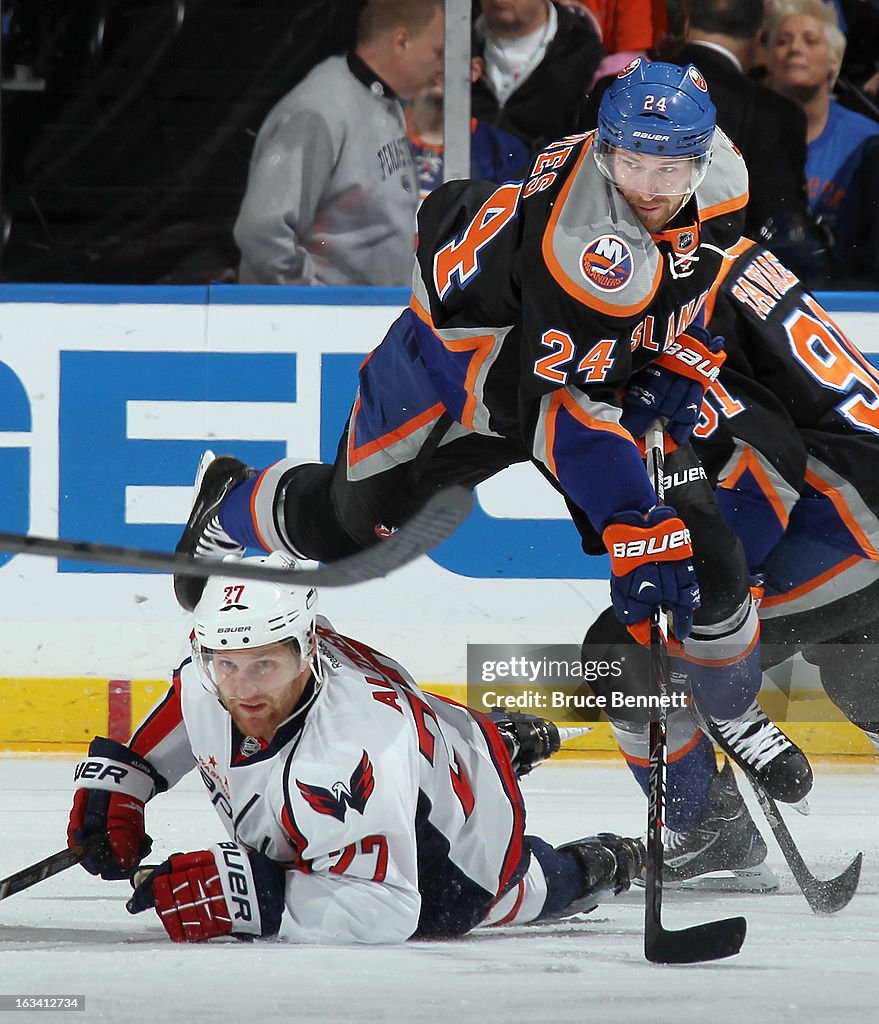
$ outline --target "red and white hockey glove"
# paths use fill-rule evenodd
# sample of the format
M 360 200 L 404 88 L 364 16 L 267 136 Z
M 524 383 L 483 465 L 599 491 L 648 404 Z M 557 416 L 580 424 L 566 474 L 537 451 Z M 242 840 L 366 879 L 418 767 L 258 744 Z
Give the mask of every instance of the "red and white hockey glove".
M 96 737 L 90 745 L 88 755 L 75 769 L 76 790 L 68 824 L 68 847 L 90 840 L 82 864 L 89 872 L 109 880 L 126 878 L 152 849 L 152 839 L 145 833 L 144 804 L 157 792 L 166 788 L 164 781 L 149 764 L 124 745 L 108 738 Z
M 670 506 L 656 506 L 645 515 L 637 511 L 624 511 L 611 518 L 602 535 L 611 559 L 611 597 L 615 613 L 635 639 L 644 644 L 650 643 L 649 620 L 654 610 L 662 606 L 671 612 L 674 636 L 683 641 L 691 631 L 694 610 L 699 607 L 699 588 L 692 562 L 693 554 L 689 531 Z
M 154 907 L 165 930 L 173 942 L 199 942 L 226 935 L 243 938 L 267 937 L 277 934 L 280 928 L 285 896 L 285 872 L 282 866 L 257 852 L 248 850 L 230 841 L 217 844 L 207 850 L 173 855 L 139 881 L 127 905 L 129 913 L 135 914 Z
M 643 437 L 651 425 L 659 418 L 667 420 L 667 431 L 679 446 L 687 443 L 698 421 L 705 392 L 716 379 L 727 354 L 722 349 L 723 337 L 714 337 L 703 327 L 692 325 L 685 332 L 667 346 L 655 361 L 633 374 L 623 395 L 621 425 L 636 438 Z

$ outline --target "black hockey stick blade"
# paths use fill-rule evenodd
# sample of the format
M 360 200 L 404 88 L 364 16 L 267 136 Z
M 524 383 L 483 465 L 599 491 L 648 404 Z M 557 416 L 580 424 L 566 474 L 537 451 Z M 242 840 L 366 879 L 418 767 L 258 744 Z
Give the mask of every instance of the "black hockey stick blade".
M 80 862 L 86 854 L 87 850 L 86 844 L 82 844 L 61 850 L 38 862 L 15 873 L 0 881 L 0 901 L 16 894 L 46 879 L 67 869 Z
M 664 818 L 667 763 L 667 711 L 662 700 L 658 716 L 649 722 L 649 777 L 646 858 L 644 954 L 649 962 L 665 964 L 687 964 L 713 961 L 735 955 L 740 951 L 748 926 L 744 917 L 721 919 L 678 930 L 665 929 L 661 921 L 664 853 L 662 834 Z M 661 630 L 658 610 L 651 616 L 650 629 L 651 672 L 656 696 L 666 697 L 670 689 L 666 642 Z M 664 503 L 664 424 L 658 420 L 646 433 L 647 465 L 659 503 Z
M 390 536 L 361 551 L 313 569 L 288 569 L 207 558 L 95 543 L 0 532 L 0 550 L 13 552 L 194 576 L 204 578 L 215 575 L 238 579 L 287 583 L 295 581 L 318 587 L 340 587 L 381 578 L 428 552 L 450 536 L 467 517 L 473 506 L 473 494 L 467 489 L 456 484 L 433 494 L 417 512 Z
M 740 916 L 705 923 L 678 930 L 667 930 L 658 919 L 648 919 L 644 943 L 645 957 L 653 963 L 670 964 L 686 964 L 712 961 L 736 955 L 740 950 L 746 934 L 746 919 Z
M 746 774 L 787 863 L 812 911 L 817 914 L 832 914 L 844 908 L 852 899 L 859 883 L 863 855 L 860 851 L 840 875 L 827 880 L 821 880 L 814 876 L 805 863 L 773 798 L 756 778 L 746 771 Z

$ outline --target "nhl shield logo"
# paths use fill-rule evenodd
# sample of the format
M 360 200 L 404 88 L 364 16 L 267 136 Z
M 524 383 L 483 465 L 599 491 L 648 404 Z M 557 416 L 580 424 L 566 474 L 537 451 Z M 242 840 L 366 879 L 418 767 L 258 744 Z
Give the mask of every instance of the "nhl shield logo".
M 627 243 L 617 235 L 602 235 L 587 244 L 581 255 L 581 269 L 585 278 L 597 288 L 603 291 L 616 291 L 626 286 L 632 278 L 634 269 L 632 252 Z

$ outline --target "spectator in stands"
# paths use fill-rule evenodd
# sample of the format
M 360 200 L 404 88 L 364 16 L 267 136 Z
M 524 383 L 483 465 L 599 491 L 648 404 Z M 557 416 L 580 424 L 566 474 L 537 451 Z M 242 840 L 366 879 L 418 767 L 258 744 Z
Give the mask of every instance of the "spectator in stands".
M 812 288 L 826 286 L 829 271 L 827 257 L 828 238 L 816 222 L 808 203 L 804 168 L 806 159 L 806 117 L 796 103 L 751 80 L 747 75 L 754 63 L 764 19 L 764 0 L 690 0 L 688 17 L 684 24 L 685 45 L 669 58 L 680 65 L 695 64 L 704 75 L 717 110 L 717 123 L 741 151 L 749 169 L 749 197 L 745 233 L 770 248 Z
M 600 42 L 590 15 L 583 7 L 544 0 L 481 0 L 481 14 L 476 23 L 477 31 L 484 42 L 485 74 L 472 86 L 472 115 L 517 135 L 534 151 L 552 140 L 581 129 L 583 110 L 590 83 L 605 52 Z
M 879 99 L 879 3 L 875 0 L 835 0 L 840 28 L 848 40 L 843 58 L 840 77 L 836 90 L 839 101 L 857 111 L 873 117 L 877 116 L 876 104 Z M 847 88 L 844 93 L 838 89 L 843 79 Z
M 846 46 L 833 5 L 819 0 L 776 0 L 768 28 L 767 57 L 772 86 L 798 103 L 806 113 L 808 150 L 806 165 L 810 206 L 827 223 L 833 235 L 833 254 L 836 264 L 835 286 L 876 287 L 879 282 L 879 124 L 840 105 L 831 96 Z
M 405 111 L 408 137 L 415 165 L 421 200 L 444 180 L 444 87 L 442 78 L 438 78 L 435 82 L 417 95 Z M 523 177 L 529 165 L 529 148 L 516 136 L 482 120 L 471 118 L 471 156 L 470 177 L 489 181 L 499 184 Z M 475 83 L 483 73 L 484 65 L 480 42 L 475 32 L 471 44 L 471 83 Z
M 599 65 L 593 83 L 602 77 L 616 74 L 637 56 L 647 56 L 655 52 L 662 42 L 668 29 L 668 10 L 663 0 L 580 0 L 581 4 L 589 9 L 594 16 L 599 29 L 599 37 L 607 53 Z
M 418 191 L 400 99 L 409 99 L 442 73 L 444 38 L 443 0 L 369 0 L 360 15 L 356 47 L 348 56 L 333 56 L 323 61 L 270 111 L 256 138 L 246 191 L 233 233 L 242 254 L 239 276 L 241 284 L 408 285 L 411 279 Z

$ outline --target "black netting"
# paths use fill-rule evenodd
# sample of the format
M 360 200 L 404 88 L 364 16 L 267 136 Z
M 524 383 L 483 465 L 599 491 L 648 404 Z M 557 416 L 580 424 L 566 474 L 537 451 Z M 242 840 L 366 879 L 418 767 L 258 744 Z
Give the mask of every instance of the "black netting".
M 40 0 L 13 0 L 4 4 L 3 73 L 3 209 L 6 231 L 0 278 L 11 281 L 150 283 L 160 281 L 204 283 L 238 263 L 231 230 L 243 192 L 253 139 L 268 109 L 324 57 L 351 46 L 361 0 Z

